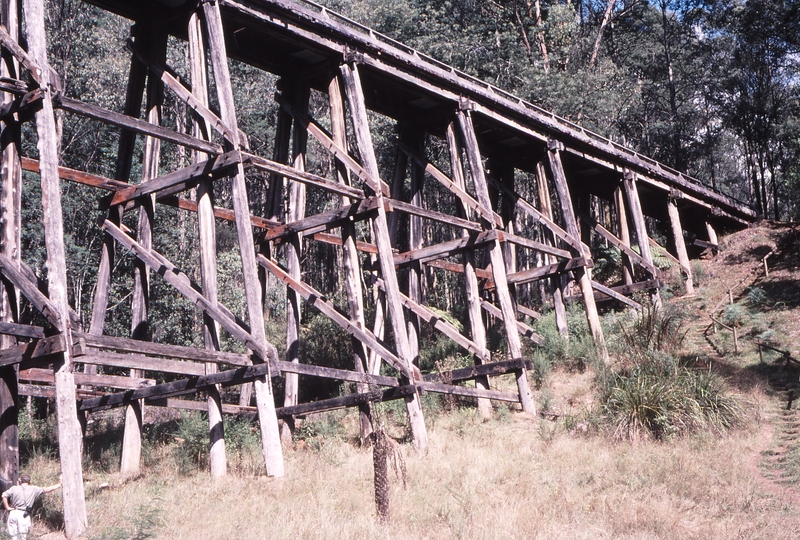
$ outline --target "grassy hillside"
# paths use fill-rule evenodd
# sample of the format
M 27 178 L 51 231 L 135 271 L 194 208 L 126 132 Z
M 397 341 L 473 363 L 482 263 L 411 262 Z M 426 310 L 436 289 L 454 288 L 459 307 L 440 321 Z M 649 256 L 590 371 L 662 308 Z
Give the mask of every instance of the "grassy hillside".
M 718 256 L 696 263 L 699 287 L 696 297 L 675 297 L 666 302 L 681 319 L 680 334 L 687 333 L 668 381 L 690 372 L 694 378 L 721 376 L 720 396 L 735 399 L 738 410 L 735 426 L 727 429 L 689 411 L 660 432 L 620 430 L 620 421 L 603 402 L 622 375 L 641 374 L 618 324 L 632 325 L 627 314 L 606 318 L 611 346 L 617 354 L 608 371 L 587 359 L 562 351 L 537 358 L 537 401 L 547 414 L 533 419 L 501 405 L 485 423 L 469 405 L 426 398 L 430 448 L 418 455 L 406 444 L 397 444 L 406 470 L 406 487 L 400 474 L 391 476 L 391 522 L 383 525 L 375 519 L 371 450 L 357 446 L 357 415 L 346 411 L 304 420 L 294 448 L 286 452 L 287 477 L 277 480 L 262 478 L 256 431 L 244 421 L 227 424 L 231 474 L 224 481 L 213 482 L 204 468 L 203 418 L 196 417 L 170 418 L 149 428 L 143 476 L 131 479 L 115 474 L 119 442 L 113 416 L 96 419 L 91 431 L 99 435 L 87 442 L 87 507 L 93 539 L 154 538 L 174 539 L 461 538 L 587 538 L 663 539 L 796 538 L 800 527 L 800 450 L 795 396 L 800 396 L 797 370 L 774 363 L 777 353 L 765 353 L 761 364 L 754 337 L 800 357 L 798 315 L 800 304 L 800 242 L 794 228 L 761 226 L 725 238 Z M 58 477 L 58 466 L 47 437 L 47 425 L 22 423 L 29 462 L 23 465 L 42 484 Z M 59 494 L 50 494 L 36 514 L 36 535 L 56 539 L 59 516 Z M 719 319 L 738 328 L 740 353 L 734 353 L 730 332 L 710 330 L 708 313 L 732 288 L 733 306 L 720 308 Z M 378 416 L 395 439 L 404 440 L 403 414 L 397 403 L 380 407 Z M 764 277 L 762 257 L 771 251 L 768 276 Z

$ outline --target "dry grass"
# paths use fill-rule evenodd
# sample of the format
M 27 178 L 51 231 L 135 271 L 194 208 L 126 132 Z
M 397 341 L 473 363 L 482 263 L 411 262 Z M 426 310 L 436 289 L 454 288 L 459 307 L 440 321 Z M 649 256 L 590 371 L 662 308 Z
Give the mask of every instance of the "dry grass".
M 721 437 L 697 436 L 665 443 L 612 443 L 606 435 L 574 435 L 555 424 L 513 413 L 484 423 L 471 411 L 462 409 L 438 418 L 430 434 L 430 449 L 422 456 L 406 448 L 409 487 L 403 491 L 401 480 L 393 478 L 391 493 L 391 525 L 381 526 L 374 516 L 371 452 L 338 439 L 325 439 L 317 449 L 286 452 L 287 477 L 277 480 L 260 477 L 232 477 L 215 482 L 206 475 L 179 476 L 168 454 L 141 478 L 127 483 L 114 476 L 90 475 L 86 506 L 92 526 L 89 539 L 147 538 L 180 539 L 266 538 L 277 539 L 416 539 L 483 538 L 490 539 L 575 538 L 653 539 L 694 538 L 795 538 L 800 522 L 800 509 L 761 479 L 756 465 L 766 437 L 754 424 Z M 110 482 L 111 488 L 96 489 L 102 482 Z M 46 462 L 37 465 L 49 470 Z

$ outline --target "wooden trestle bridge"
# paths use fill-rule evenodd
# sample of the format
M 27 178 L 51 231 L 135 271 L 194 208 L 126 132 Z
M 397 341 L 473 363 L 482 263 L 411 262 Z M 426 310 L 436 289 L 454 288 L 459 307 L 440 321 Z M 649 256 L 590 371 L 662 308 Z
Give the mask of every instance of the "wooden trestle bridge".
M 371 401 L 405 399 L 415 447 L 426 446 L 421 390 L 475 397 L 483 414 L 491 413 L 490 399 L 517 402 L 523 411 L 535 413 L 521 341 L 540 339 L 523 320 L 537 315 L 520 292 L 528 283 L 543 282 L 562 332 L 566 332 L 565 301 L 572 295 L 582 300 L 599 357 L 608 356 L 595 302 L 609 300 L 637 306 L 630 293 L 647 289 L 657 303 L 661 274 L 653 262 L 645 215 L 664 227 L 672 254 L 692 291 L 690 250 L 716 246 L 716 230 L 744 227 L 756 217 L 751 209 L 695 180 L 312 3 L 299 0 L 88 0 L 132 21 L 130 70 L 124 111 L 113 111 L 65 94 L 48 62 L 43 0 L 2 0 L 0 39 L 2 50 L 2 171 L 2 248 L 0 266 L 3 281 L 0 406 L 0 477 L 13 481 L 18 475 L 17 409 L 20 395 L 56 397 L 66 533 L 75 538 L 86 526 L 81 460 L 82 423 L 94 410 L 127 407 L 121 471 L 138 469 L 143 404 L 208 410 L 212 475 L 226 474 L 222 413 L 246 411 L 254 392 L 267 475 L 283 476 L 282 437 L 291 436 L 294 416 L 346 406 L 361 408 L 363 434 L 369 433 Z M 83 329 L 68 302 L 62 222 L 60 180 L 94 186 L 107 216 L 91 325 Z M 228 59 L 235 59 L 279 76 L 279 110 L 272 156 L 254 155 L 238 125 Z M 120 135 L 115 177 L 110 179 L 61 166 L 54 108 L 118 127 Z M 152 271 L 204 311 L 205 349 L 148 342 L 148 290 Z M 297 357 L 301 298 L 353 335 L 353 370 L 331 369 Z M 198 214 L 201 283 L 195 283 L 163 255 L 151 236 L 157 202 Z M 245 324 L 218 301 L 215 220 L 234 221 L 241 255 L 248 319 Z M 30 269 L 20 251 L 22 170 L 40 174 L 47 263 L 46 284 Z M 339 245 L 348 303 L 343 311 L 301 278 L 300 259 L 310 241 Z M 103 334 L 115 253 L 121 246 L 137 258 L 128 339 Z M 415 365 L 420 320 L 431 324 L 474 356 L 474 368 L 422 375 Z M 465 334 L 437 314 L 424 292 L 426 268 L 459 274 L 468 304 L 469 330 Z M 265 335 L 262 286 L 269 273 L 287 287 L 287 358 L 279 358 Z M 309 403 L 297 404 L 298 375 L 357 382 L 357 394 Z M 592 238 L 617 246 L 624 255 L 623 283 L 606 285 L 592 280 Z M 393 172 L 380 171 L 371 135 L 376 112 L 396 125 L 396 161 Z M 158 125 L 165 92 L 187 104 L 193 118 L 184 132 Z M 483 321 L 489 316 L 503 322 L 508 359 L 492 362 Z M 166 62 L 169 35 L 188 51 L 190 77 L 179 77 Z M 254 174 L 269 175 L 267 208 L 255 212 L 245 182 Z M 168 172 L 159 153 L 161 141 L 184 148 L 193 161 Z M 21 122 L 36 121 L 38 160 L 21 155 Z M 426 186 L 450 195 L 456 216 L 425 205 Z M 306 216 L 305 190 L 323 192 L 333 210 Z M 36 327 L 18 320 L 21 296 L 41 313 L 48 324 Z M 311 90 L 329 97 L 328 118 L 314 118 L 308 107 Z M 501 392 L 490 388 L 490 376 L 515 374 L 517 392 Z M 247 347 L 249 354 L 220 351 L 221 328 Z M 221 404 L 220 386 L 242 385 L 240 406 Z M 230 208 L 213 205 L 214 182 L 230 183 Z M 422 232 L 426 220 L 452 239 L 427 246 Z M 137 136 L 143 139 L 142 177 L 130 178 Z M 327 177 L 305 170 L 309 151 L 318 161 L 333 164 Z M 426 155 L 426 141 L 434 141 L 450 155 L 438 166 Z M 285 377 L 285 406 L 276 408 L 270 379 Z M 124 212 L 138 213 L 137 231 L 123 226 Z M 364 290 L 363 271 L 372 272 L 377 293 Z M 107 366 L 130 369 L 130 378 L 103 373 Z M 407 216 L 407 238 L 397 239 L 400 214 Z M 174 382 L 155 384 L 152 373 L 169 373 Z M 365 320 L 365 302 L 375 302 L 375 320 Z M 202 390 L 208 403 L 179 398 Z M 456 383 L 474 379 L 475 387 Z

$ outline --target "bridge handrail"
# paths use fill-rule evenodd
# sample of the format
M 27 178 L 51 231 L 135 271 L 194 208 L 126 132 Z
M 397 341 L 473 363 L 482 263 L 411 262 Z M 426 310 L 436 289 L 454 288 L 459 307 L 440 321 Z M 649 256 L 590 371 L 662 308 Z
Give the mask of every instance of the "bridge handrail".
M 371 38 L 385 43 L 430 64 L 492 92 L 497 95 L 524 107 L 538 114 L 546 116 L 551 120 L 594 140 L 599 143 L 611 146 L 618 151 L 623 152 L 690 183 L 699 184 L 712 191 L 745 206 L 751 205 L 730 195 L 700 179 L 693 177 L 661 163 L 654 159 L 639 153 L 623 145 L 538 106 L 494 85 L 453 67 L 392 38 L 311 0 L 291 0 L 292 2 L 309 7 L 320 14 L 330 19 L 334 19 L 357 31 Z

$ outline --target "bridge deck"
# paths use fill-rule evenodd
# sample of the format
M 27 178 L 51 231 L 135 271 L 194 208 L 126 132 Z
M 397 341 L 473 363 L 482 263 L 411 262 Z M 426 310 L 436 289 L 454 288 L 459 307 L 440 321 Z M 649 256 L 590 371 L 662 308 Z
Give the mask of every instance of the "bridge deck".
M 449 117 L 461 98 L 474 102 L 475 110 L 473 117 L 482 153 L 488 157 L 498 157 L 520 170 L 532 172 L 544 153 L 548 139 L 557 139 L 565 145 L 564 164 L 573 191 L 581 189 L 610 201 L 623 169 L 633 170 L 641 176 L 640 193 L 645 214 L 664 221 L 666 217 L 660 201 L 665 192 L 678 192 L 682 198 L 681 204 L 693 208 L 683 219 L 687 230 L 701 231 L 709 215 L 722 228 L 737 228 L 756 219 L 755 212 L 749 206 L 707 186 L 701 182 L 476 78 L 448 66 L 396 41 L 309 1 L 299 0 L 220 0 L 229 56 L 277 75 L 302 80 L 318 90 L 326 91 L 331 75 L 344 58 L 356 58 L 361 65 L 361 76 L 368 108 L 395 119 L 411 121 L 442 137 Z M 173 36 L 185 37 L 186 22 L 194 2 L 142 0 L 135 2 L 120 0 L 88 0 L 93 4 L 133 20 L 152 20 L 167 21 Z

